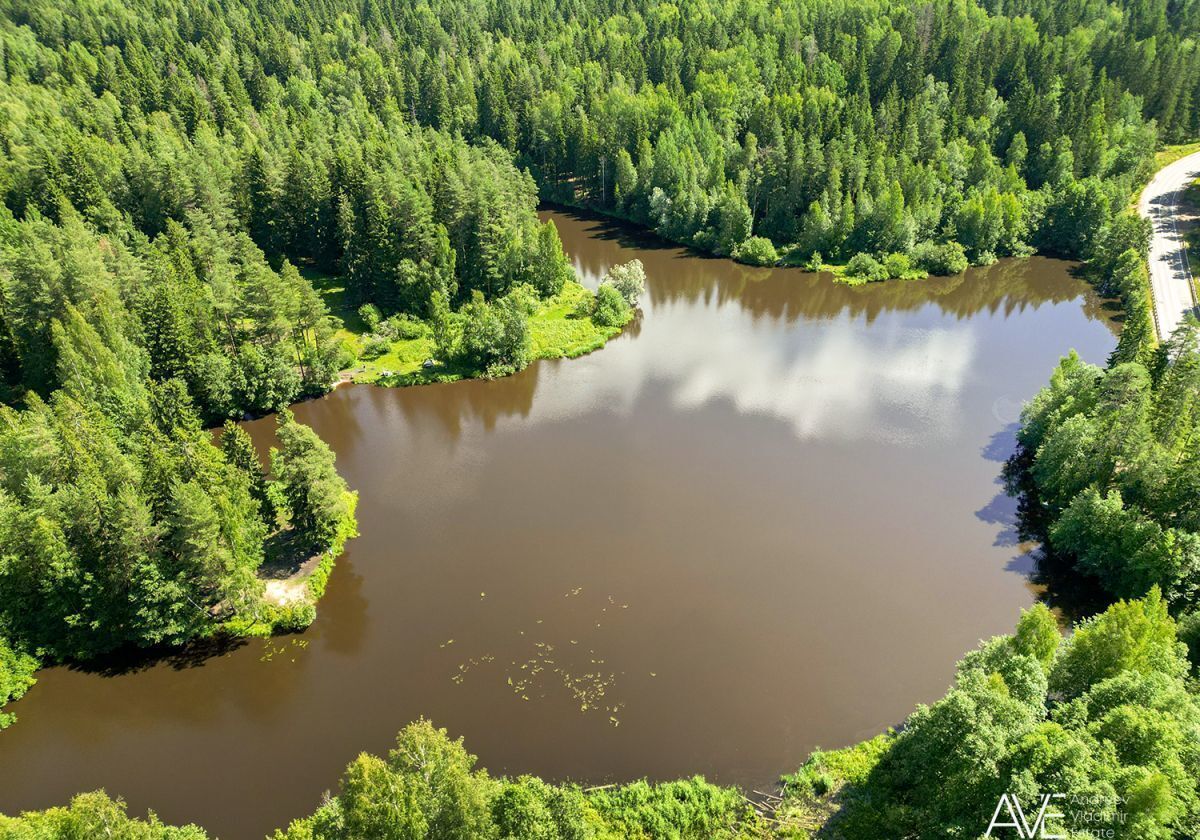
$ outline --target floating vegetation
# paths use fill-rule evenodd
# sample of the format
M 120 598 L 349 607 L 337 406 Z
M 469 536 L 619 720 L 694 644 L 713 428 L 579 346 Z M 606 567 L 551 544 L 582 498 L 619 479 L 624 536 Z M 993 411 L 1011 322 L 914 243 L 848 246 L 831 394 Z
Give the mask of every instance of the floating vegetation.
M 560 685 L 572 702 L 578 705 L 581 713 L 599 713 L 607 716 L 614 728 L 620 724 L 619 714 L 626 704 L 611 698 L 618 674 L 605 668 L 606 659 L 597 655 L 595 648 L 588 647 L 586 659 L 579 659 L 577 653 L 566 658 L 571 661 L 557 662 L 553 656 L 557 647 L 549 639 L 531 640 L 530 656 L 523 660 L 518 657 L 510 660 L 502 672 L 506 686 L 523 702 L 529 702 L 533 696 L 544 699 L 550 686 Z M 495 661 L 493 655 L 482 655 L 459 663 L 450 678 L 456 684 L 462 684 L 472 670 Z M 613 595 L 607 595 L 607 605 L 596 605 L 600 615 L 608 614 L 610 607 L 627 609 L 629 604 L 619 604 Z M 581 638 L 566 638 L 566 650 L 582 650 Z M 584 590 L 582 586 L 565 591 L 564 597 L 579 597 Z M 535 618 L 535 626 L 545 626 L 545 618 Z M 453 638 L 439 645 L 444 649 L 455 643 Z M 528 637 L 527 629 L 518 629 L 518 637 Z M 602 628 L 602 622 L 594 621 L 595 628 Z M 486 592 L 480 592 L 480 600 L 486 598 Z
M 272 639 L 264 640 L 264 646 L 262 654 L 259 661 L 264 662 L 272 662 L 277 657 L 287 653 L 289 649 L 293 652 L 307 648 L 309 641 L 305 639 L 292 639 L 279 644 Z M 288 658 L 290 662 L 296 662 L 296 657 L 292 656 Z

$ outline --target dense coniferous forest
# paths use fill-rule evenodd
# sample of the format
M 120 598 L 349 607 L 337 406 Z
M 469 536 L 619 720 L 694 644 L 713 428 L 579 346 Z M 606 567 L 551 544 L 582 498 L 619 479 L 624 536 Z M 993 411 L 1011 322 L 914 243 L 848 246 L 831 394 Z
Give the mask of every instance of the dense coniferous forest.
M 258 569 L 284 552 L 336 554 L 354 528 L 354 505 L 328 447 L 284 410 L 293 400 L 327 391 L 354 359 L 329 311 L 324 281 L 334 277 L 376 337 L 425 330 L 437 360 L 474 373 L 506 374 L 529 362 L 529 315 L 575 282 L 555 229 L 534 214 L 539 199 L 590 206 L 699 249 L 757 264 L 844 265 L 847 276 L 868 281 L 946 272 L 1035 251 L 1088 261 L 1087 273 L 1126 310 L 1122 339 L 1105 371 L 1069 357 L 1027 411 L 1010 477 L 1048 550 L 1100 586 L 1108 609 L 1062 642 L 1044 607 L 964 659 L 951 692 L 891 734 L 807 761 L 765 817 L 736 792 L 697 781 L 596 790 L 488 777 L 458 745 L 426 724 L 410 725 L 387 760 L 364 755 L 348 768 L 338 795 L 280 837 L 491 837 L 978 836 L 1001 792 L 1087 791 L 1123 838 L 1184 838 L 1200 834 L 1200 716 L 1193 684 L 1200 643 L 1196 324 L 1156 348 L 1145 289 L 1146 225 L 1127 213 L 1131 193 L 1150 175 L 1155 146 L 1200 135 L 1200 5 L 1162 1 L 786 0 L 506 2 L 355 0 L 73 0 L 0 2 L 0 435 L 0 702 L 24 693 L 40 660 L 83 659 L 129 645 L 175 644 L 217 632 L 249 633 L 311 622 L 312 603 L 285 612 L 264 601 Z M 0 821 L 0 837 L 116 836 L 198 838 L 204 833 L 127 820 L 106 797 L 88 794 L 67 808 Z M 607 331 L 628 322 L 643 280 L 632 265 L 616 271 L 571 314 Z M 278 450 L 266 466 L 236 424 L 214 441 L 206 424 L 279 410 Z M 1089 827 L 1080 811 L 1064 825 L 1081 838 Z

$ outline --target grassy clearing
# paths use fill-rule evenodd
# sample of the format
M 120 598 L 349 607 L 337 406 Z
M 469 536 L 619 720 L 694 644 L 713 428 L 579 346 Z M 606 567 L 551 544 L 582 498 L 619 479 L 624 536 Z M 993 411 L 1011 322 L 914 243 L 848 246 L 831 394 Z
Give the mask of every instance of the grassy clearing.
M 337 277 L 306 270 L 306 275 L 324 299 L 331 313 L 339 322 L 337 336 L 355 361 L 341 373 L 345 381 L 397 386 L 453 381 L 483 376 L 482 372 L 465 365 L 437 361 L 429 368 L 424 364 L 435 357 L 434 343 L 427 329 L 420 337 L 390 341 L 388 351 L 374 358 L 363 358 L 368 329 Z M 621 331 L 621 327 L 606 327 L 595 324 L 590 317 L 576 317 L 574 313 L 579 302 L 591 296 L 591 292 L 579 284 L 570 282 L 557 295 L 541 302 L 529 319 L 532 359 L 573 358 L 598 350 Z

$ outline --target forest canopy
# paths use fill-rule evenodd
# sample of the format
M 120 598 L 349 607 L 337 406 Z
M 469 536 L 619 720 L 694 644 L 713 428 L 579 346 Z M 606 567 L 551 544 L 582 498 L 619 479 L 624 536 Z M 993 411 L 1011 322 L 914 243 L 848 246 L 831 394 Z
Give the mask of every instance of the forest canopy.
M 91 657 L 124 645 L 174 644 L 215 632 L 311 622 L 311 608 L 283 616 L 264 601 L 258 571 L 282 545 L 333 556 L 354 529 L 354 501 L 327 446 L 283 410 L 297 398 L 326 392 L 351 361 L 316 277 L 335 277 L 376 340 L 427 329 L 438 362 L 500 375 L 530 360 L 530 315 L 575 282 L 556 230 L 536 217 L 539 199 L 591 206 L 702 250 L 760 265 L 841 263 L 861 280 L 961 272 L 968 264 L 1034 252 L 1087 260 L 1098 285 L 1123 300 L 1126 328 L 1107 370 L 1069 356 L 1025 413 L 1013 475 L 1048 546 L 1118 602 L 1062 642 L 1046 609 L 965 657 L 947 697 L 914 713 L 905 728 L 846 751 L 816 755 L 787 785 L 797 833 L 831 817 L 835 836 L 975 836 L 1000 790 L 1028 796 L 1059 783 L 1130 803 L 1125 837 L 1189 837 L 1200 831 L 1194 665 L 1200 653 L 1200 520 L 1196 519 L 1197 327 L 1191 323 L 1156 350 L 1144 288 L 1145 226 L 1123 211 L 1151 168 L 1155 146 L 1200 135 L 1200 5 L 1159 0 L 679 0 L 427 0 L 3 0 L 0 4 L 0 515 L 0 703 L 27 690 L 37 661 Z M 428 724 L 413 724 L 388 758 L 361 756 L 348 768 L 339 793 L 280 837 L 410 836 L 483 837 L 762 836 L 776 830 L 734 791 L 697 780 L 596 791 L 486 775 L 462 747 Z M 84 836 L 113 825 L 129 836 L 202 838 L 202 831 L 130 821 L 112 800 L 89 793 L 65 808 L 0 821 L 0 836 Z M 615 271 L 571 313 L 609 331 L 631 319 L 644 279 L 632 264 Z M 244 431 L 230 423 L 215 444 L 205 424 L 279 411 L 278 450 L 265 465 Z M 411 746 L 431 757 L 414 768 Z

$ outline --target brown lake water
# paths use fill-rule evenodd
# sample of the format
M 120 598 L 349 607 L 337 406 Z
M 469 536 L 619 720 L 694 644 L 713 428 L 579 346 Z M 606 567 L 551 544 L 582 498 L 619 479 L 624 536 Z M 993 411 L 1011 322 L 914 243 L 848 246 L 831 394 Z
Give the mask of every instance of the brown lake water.
M 312 810 L 358 751 L 385 752 L 402 725 L 423 715 L 460 737 L 492 772 L 596 782 L 699 774 L 760 789 L 800 763 L 814 746 L 833 748 L 873 735 L 944 692 L 958 657 L 984 637 L 1008 631 L 1036 594 L 1028 580 L 1032 562 L 1013 534 L 1014 507 L 997 481 L 1019 410 L 1069 347 L 1100 363 L 1116 341 L 1100 303 L 1063 263 L 1037 258 L 972 270 L 959 277 L 851 288 L 800 271 L 753 269 L 690 254 L 588 217 L 551 212 L 582 277 L 592 286 L 609 266 L 638 256 L 650 277 L 641 318 L 605 349 L 578 360 L 538 363 L 510 379 L 393 390 L 354 385 L 294 408 L 337 452 L 340 472 L 359 493 L 360 531 L 333 575 L 316 623 L 302 635 L 246 642 L 214 656 L 184 656 L 110 674 L 51 668 L 15 710 L 20 722 L 0 736 L 0 812 L 64 803 L 72 793 L 101 787 L 171 822 L 198 822 L 222 838 L 258 837 Z M 249 424 L 259 443 L 269 443 L 272 420 Z

